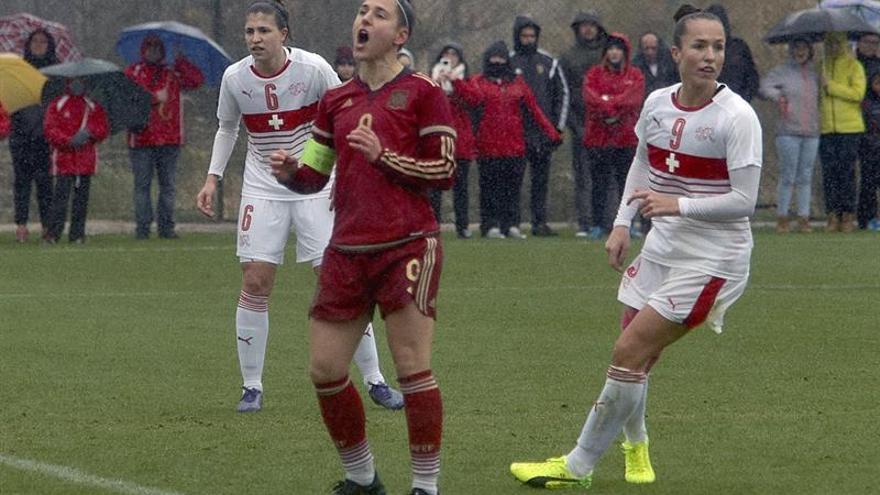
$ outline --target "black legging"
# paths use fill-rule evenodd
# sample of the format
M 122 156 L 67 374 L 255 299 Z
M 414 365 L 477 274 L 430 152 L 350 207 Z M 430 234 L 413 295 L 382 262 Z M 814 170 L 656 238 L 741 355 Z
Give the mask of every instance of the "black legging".
M 880 188 L 880 146 L 871 143 L 878 138 L 875 134 L 862 140 L 860 167 L 860 182 L 857 211 L 858 226 L 863 229 L 867 227 L 871 220 L 877 218 L 878 212 L 878 204 L 877 195 Z
M 592 182 L 592 203 L 593 225 L 609 230 L 611 226 L 606 224 L 606 211 L 608 200 L 607 190 L 610 182 L 614 181 L 616 188 L 618 202 L 623 193 L 629 169 L 635 154 L 635 148 L 616 148 L 590 147 L 588 151 Z
M 822 168 L 822 178 L 825 197 L 826 213 L 835 215 L 855 213 L 856 201 L 855 166 L 861 134 L 855 133 L 853 134 L 823 134 L 820 139 L 820 156 Z
M 533 227 L 538 227 L 547 223 L 547 201 L 552 152 L 550 146 L 527 150 L 527 156 L 529 167 L 531 184 L 530 189 L 530 200 L 531 222 Z
M 468 228 L 469 224 L 469 204 L 468 181 L 471 162 L 468 160 L 458 160 L 453 188 L 453 203 L 454 209 L 456 230 L 461 231 Z M 438 223 L 442 223 L 442 191 L 434 189 L 430 193 L 431 202 Z
M 13 185 L 14 207 L 14 220 L 17 225 L 26 225 L 30 217 L 29 212 L 32 184 L 36 184 L 36 193 L 39 216 L 43 227 L 47 229 L 49 222 L 49 207 L 52 195 L 52 179 L 49 173 L 49 163 L 50 157 L 48 145 L 43 139 L 31 139 L 11 138 L 9 145 L 13 163 L 14 178 Z
M 506 234 L 510 227 L 517 226 L 520 208 L 520 194 L 525 166 L 525 157 L 513 157 L 511 158 L 482 158 L 478 160 L 479 171 L 481 231 L 484 236 L 490 229 L 495 227 L 500 228 L 502 234 Z
M 67 214 L 67 206 L 73 189 L 73 196 L 71 208 L 71 217 L 69 233 L 69 241 L 75 241 L 81 239 L 85 236 L 85 228 L 91 176 L 75 176 L 63 175 L 57 177 L 50 212 L 51 222 L 45 238 L 52 240 L 58 240 L 62 235 Z

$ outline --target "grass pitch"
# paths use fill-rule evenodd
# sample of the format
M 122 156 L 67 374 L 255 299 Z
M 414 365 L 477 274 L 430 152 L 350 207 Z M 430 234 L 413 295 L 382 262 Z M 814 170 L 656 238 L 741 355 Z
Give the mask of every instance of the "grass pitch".
M 9 234 L 0 238 L 0 494 L 323 494 L 342 473 L 322 423 L 307 372 L 306 314 L 315 281 L 308 266 L 283 266 L 270 305 L 271 330 L 265 376 L 265 410 L 252 416 L 234 413 L 240 385 L 235 348 L 234 317 L 240 279 L 232 235 L 188 235 L 179 241 L 135 241 L 123 236 L 97 236 L 83 246 L 14 245 Z M 876 494 L 878 439 L 874 425 L 880 398 L 876 382 L 880 365 L 880 238 L 876 235 L 779 235 L 757 233 L 750 288 L 728 314 L 723 336 L 702 327 L 668 350 L 652 375 L 648 409 L 653 461 L 659 478 L 653 486 L 628 486 L 623 480 L 622 455 L 611 449 L 595 470 L 593 494 Z M 446 416 L 441 484 L 444 495 L 536 493 L 515 483 L 508 471 L 509 462 L 557 456 L 572 448 L 588 409 L 600 390 L 617 330 L 619 307 L 615 300 L 618 276 L 606 266 L 601 243 L 575 242 L 570 233 L 558 239 L 530 239 L 524 242 L 447 239 L 434 367 L 442 390 Z M 383 411 L 367 401 L 368 432 L 380 472 L 391 494 L 407 493 L 409 480 L 404 414 Z M 387 378 L 395 378 L 379 322 L 380 352 Z

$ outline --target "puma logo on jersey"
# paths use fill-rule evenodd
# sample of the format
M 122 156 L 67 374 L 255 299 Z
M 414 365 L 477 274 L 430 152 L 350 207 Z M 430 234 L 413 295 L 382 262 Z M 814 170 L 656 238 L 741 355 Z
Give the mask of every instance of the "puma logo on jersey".
M 658 127 L 662 127 L 662 123 L 661 122 L 656 116 L 653 116 L 651 117 L 653 121 Z
M 249 89 L 251 90 L 241 90 L 241 93 L 246 96 L 250 99 L 253 99 L 253 89 Z
M 253 338 L 254 337 L 243 338 L 239 336 L 239 337 L 236 338 L 240 341 L 241 341 L 250 346 L 251 345 L 251 341 Z

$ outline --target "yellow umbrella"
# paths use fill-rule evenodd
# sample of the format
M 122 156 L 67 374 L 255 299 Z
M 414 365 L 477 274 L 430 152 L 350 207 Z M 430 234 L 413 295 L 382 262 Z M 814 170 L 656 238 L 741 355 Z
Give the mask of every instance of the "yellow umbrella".
M 17 55 L 12 53 L 0 53 L 0 103 L 9 114 L 25 107 L 40 103 L 42 90 L 47 78 L 36 69 Z

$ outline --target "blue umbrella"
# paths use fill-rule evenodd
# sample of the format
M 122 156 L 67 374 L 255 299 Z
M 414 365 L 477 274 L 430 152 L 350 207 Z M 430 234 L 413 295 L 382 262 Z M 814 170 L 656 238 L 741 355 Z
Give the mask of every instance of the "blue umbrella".
M 170 64 L 174 62 L 175 51 L 179 51 L 202 71 L 206 84 L 216 86 L 220 84 L 224 71 L 231 64 L 231 59 L 224 49 L 197 28 L 174 21 L 154 22 L 136 25 L 123 29 L 116 44 L 116 51 L 129 63 L 141 61 L 141 46 L 145 36 L 154 35 L 159 37 L 165 45 L 166 58 L 164 62 Z

